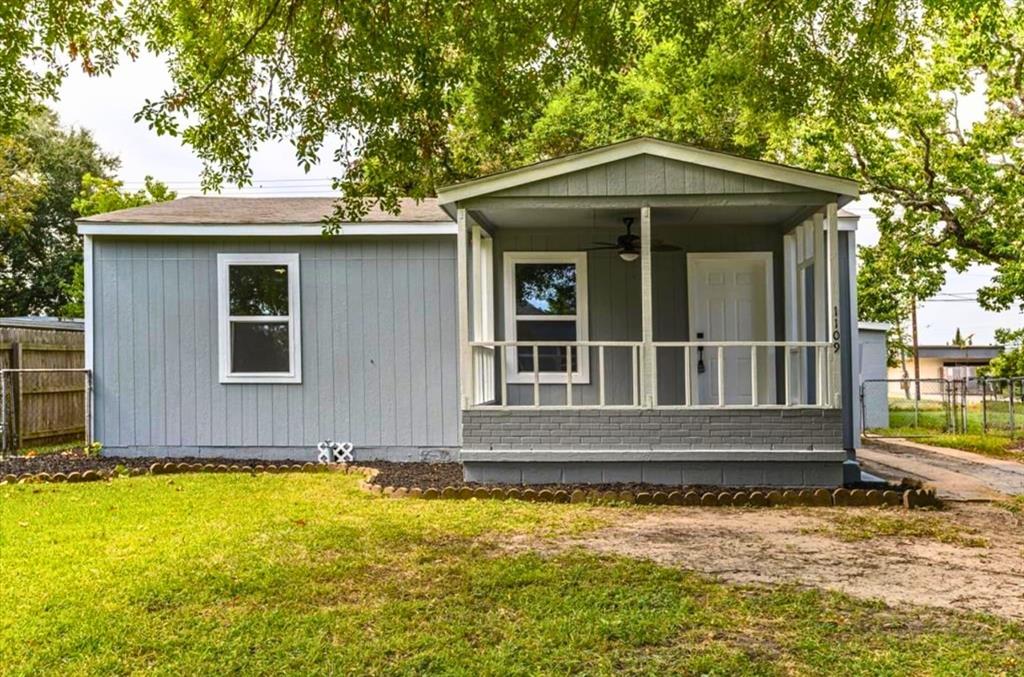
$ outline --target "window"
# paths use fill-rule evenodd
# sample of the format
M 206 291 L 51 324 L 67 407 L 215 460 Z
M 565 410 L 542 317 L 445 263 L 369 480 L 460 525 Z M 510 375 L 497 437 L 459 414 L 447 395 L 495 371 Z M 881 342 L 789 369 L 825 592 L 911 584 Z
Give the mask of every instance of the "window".
M 301 369 L 299 323 L 299 283 L 298 254 L 218 254 L 218 302 L 220 383 L 301 383 Z
M 587 299 L 586 254 L 582 252 L 507 252 L 504 256 L 505 335 L 509 341 L 570 342 L 587 340 Z M 570 359 L 573 383 L 589 383 L 589 351 L 555 346 L 542 346 L 537 348 L 538 378 L 541 383 L 565 383 Z M 533 346 L 522 346 L 506 352 L 508 380 L 513 383 L 531 383 L 534 377 Z

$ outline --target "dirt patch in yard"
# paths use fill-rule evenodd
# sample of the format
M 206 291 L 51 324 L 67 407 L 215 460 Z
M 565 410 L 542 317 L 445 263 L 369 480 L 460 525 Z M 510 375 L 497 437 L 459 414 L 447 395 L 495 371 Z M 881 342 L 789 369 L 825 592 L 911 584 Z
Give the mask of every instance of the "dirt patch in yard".
M 988 613 L 1024 621 L 1024 516 L 991 505 L 958 505 L 945 511 L 916 514 L 880 509 L 740 509 L 662 508 L 622 513 L 614 526 L 569 538 L 541 542 L 523 537 L 505 547 L 557 551 L 575 547 L 606 554 L 624 555 L 711 574 L 729 582 L 743 584 L 786 583 L 839 591 L 860 598 L 879 599 L 890 604 L 912 604 Z M 892 521 L 902 519 L 910 520 L 904 528 Z M 850 514 L 862 515 L 850 526 Z

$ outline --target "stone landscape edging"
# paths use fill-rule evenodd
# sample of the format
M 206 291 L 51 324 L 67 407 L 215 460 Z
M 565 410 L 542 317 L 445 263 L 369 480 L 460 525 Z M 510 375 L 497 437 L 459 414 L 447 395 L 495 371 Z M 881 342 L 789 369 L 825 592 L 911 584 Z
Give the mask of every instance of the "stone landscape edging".
M 922 488 L 899 490 L 853 489 L 783 489 L 766 491 L 724 490 L 720 492 L 698 492 L 694 490 L 608 491 L 573 489 L 540 489 L 513 487 L 477 487 L 448 485 L 442 488 L 431 487 L 426 489 L 388 486 L 382 486 L 371 481 L 379 474 L 379 470 L 366 467 L 352 466 L 353 471 L 362 473 L 366 479 L 360 482 L 359 487 L 373 494 L 393 498 L 405 498 L 461 500 L 481 499 L 533 501 L 537 502 L 611 504 L 741 507 L 770 507 L 775 506 L 852 507 L 885 506 L 911 508 L 939 507 L 943 504 L 936 496 L 934 489 Z
M 534 502 L 696 506 L 762 507 L 783 506 L 841 507 L 882 506 L 913 508 L 942 506 L 933 489 L 878 490 L 874 489 L 784 489 L 764 491 L 726 490 L 719 492 L 698 492 L 694 490 L 612 491 L 543 488 L 450 486 L 430 488 L 382 486 L 372 482 L 380 472 L 375 468 L 356 465 L 311 463 L 284 465 L 242 465 L 158 462 L 145 469 L 137 468 L 120 472 L 113 470 L 89 470 L 66 473 L 37 473 L 7 474 L 0 478 L 0 484 L 67 483 L 88 482 L 127 476 L 176 474 L 190 472 L 228 473 L 337 472 L 363 475 L 358 487 L 372 494 L 392 498 L 404 498 L 460 500 L 481 499 L 536 501 Z

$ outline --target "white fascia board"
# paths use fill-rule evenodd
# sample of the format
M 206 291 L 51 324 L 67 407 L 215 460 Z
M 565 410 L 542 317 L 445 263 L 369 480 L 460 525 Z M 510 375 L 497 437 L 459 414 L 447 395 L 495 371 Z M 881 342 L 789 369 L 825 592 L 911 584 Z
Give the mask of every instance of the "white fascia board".
M 86 222 L 78 224 L 78 233 L 84 235 L 145 236 L 156 236 L 267 237 L 319 236 L 323 234 L 324 224 L 145 224 Z M 456 235 L 456 226 L 454 222 L 419 223 L 413 222 L 388 222 L 384 223 L 364 223 L 342 224 L 338 236 L 396 236 L 419 235 Z
M 795 168 L 653 139 L 637 139 L 560 158 L 496 175 L 441 188 L 438 192 L 439 203 L 443 205 L 582 170 L 598 165 L 645 154 L 760 178 L 854 198 L 859 197 L 859 187 L 855 181 Z

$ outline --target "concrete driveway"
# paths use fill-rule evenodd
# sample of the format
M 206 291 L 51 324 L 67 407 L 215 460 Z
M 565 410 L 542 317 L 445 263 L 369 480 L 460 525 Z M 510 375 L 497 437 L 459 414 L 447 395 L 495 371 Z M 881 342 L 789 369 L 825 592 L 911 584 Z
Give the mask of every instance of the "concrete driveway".
M 857 454 L 863 468 L 870 473 L 889 479 L 911 478 L 923 481 L 935 487 L 940 498 L 948 500 L 973 501 L 1001 500 L 1010 495 L 1024 494 L 1024 463 L 1011 460 L 1001 460 L 958 450 L 931 446 L 896 438 L 874 438 L 869 441 L 870 446 L 858 449 Z

